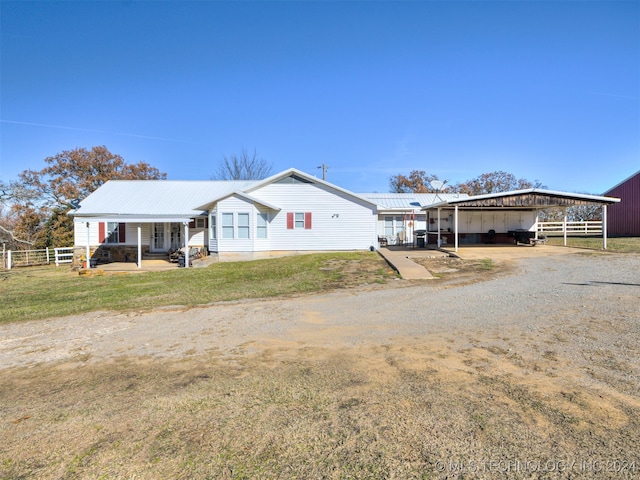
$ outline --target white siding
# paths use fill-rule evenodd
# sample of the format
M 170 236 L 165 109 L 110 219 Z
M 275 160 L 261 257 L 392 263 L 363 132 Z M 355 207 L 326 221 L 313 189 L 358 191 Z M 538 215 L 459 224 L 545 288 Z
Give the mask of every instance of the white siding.
M 202 247 L 206 245 L 206 229 L 199 229 L 189 228 L 189 246 L 194 247 Z
M 218 203 L 216 208 L 217 218 L 217 251 L 224 252 L 250 252 L 254 251 L 255 228 L 255 218 L 256 210 L 252 203 L 246 199 L 235 196 L 231 196 Z M 249 213 L 250 228 L 249 229 L 249 238 L 238 238 L 238 213 Z M 234 216 L 234 238 L 223 238 L 222 219 L 224 213 L 232 213 Z
M 84 247 L 87 243 L 87 236 L 86 221 L 74 221 L 74 245 Z M 98 237 L 99 233 L 98 228 L 98 222 L 89 222 L 89 242 L 91 246 L 95 246 L 99 245 Z
M 282 184 L 274 183 L 253 192 L 251 195 L 281 208 L 280 212 L 275 212 L 273 219 L 269 225 L 269 244 L 271 250 L 364 250 L 377 244 L 376 222 L 377 218 L 375 206 L 323 185 L 302 183 L 290 184 Z M 288 212 L 312 212 L 312 229 L 287 229 L 287 216 Z
M 86 221 L 74 221 L 74 242 L 75 246 L 86 246 L 87 240 Z M 106 244 L 109 245 L 120 245 L 137 246 L 137 231 L 138 223 L 127 223 L 125 232 L 125 242 L 116 244 Z M 99 222 L 89 222 L 90 241 L 90 245 L 94 247 L 100 245 L 99 238 Z M 147 223 L 141 223 L 141 241 L 142 245 L 149 245 L 150 239 L 151 224 Z

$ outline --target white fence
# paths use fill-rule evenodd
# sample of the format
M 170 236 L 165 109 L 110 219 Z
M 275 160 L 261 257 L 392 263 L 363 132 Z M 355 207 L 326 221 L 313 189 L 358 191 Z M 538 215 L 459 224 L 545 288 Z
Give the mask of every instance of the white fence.
M 47 248 L 38 250 L 10 250 L 2 252 L 2 268 L 9 270 L 15 267 L 33 266 L 50 264 L 52 258 L 51 249 Z M 53 248 L 53 258 L 56 266 L 66 263 L 72 263 L 73 259 L 73 247 L 67 247 L 63 248 Z
M 596 235 L 602 234 L 602 221 L 574 221 L 566 223 L 566 233 L 576 235 Z M 538 232 L 550 234 L 557 233 L 561 234 L 564 233 L 564 224 L 561 220 L 560 222 L 538 222 Z

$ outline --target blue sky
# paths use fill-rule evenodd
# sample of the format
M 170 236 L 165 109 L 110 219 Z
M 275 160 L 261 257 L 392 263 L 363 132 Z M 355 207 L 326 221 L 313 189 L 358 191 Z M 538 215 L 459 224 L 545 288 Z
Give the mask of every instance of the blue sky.
M 388 192 L 390 176 L 420 168 L 454 184 L 490 171 L 504 170 L 559 190 L 601 193 L 640 169 L 640 1 L 329 1 L 191 2 L 109 1 L 40 2 L 0 0 L 0 180 L 9 181 L 25 168 L 42 169 L 46 158 L 64 150 L 102 145 L 131 163 L 145 161 L 168 173 L 168 179 L 210 179 L 222 158 L 246 148 L 272 163 L 274 172 L 293 167 L 320 176 L 319 164 L 329 165 L 327 180 L 355 192 Z

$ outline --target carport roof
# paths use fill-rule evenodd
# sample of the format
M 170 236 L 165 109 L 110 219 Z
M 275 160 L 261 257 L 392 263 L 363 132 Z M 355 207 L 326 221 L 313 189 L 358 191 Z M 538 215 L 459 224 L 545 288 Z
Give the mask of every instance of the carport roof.
M 619 198 L 574 193 L 537 189 L 527 189 L 473 196 L 459 199 L 452 199 L 437 203 L 424 208 L 426 210 L 435 208 L 462 207 L 468 209 L 538 209 L 554 207 L 565 207 L 597 203 L 602 204 L 611 204 L 619 202 Z

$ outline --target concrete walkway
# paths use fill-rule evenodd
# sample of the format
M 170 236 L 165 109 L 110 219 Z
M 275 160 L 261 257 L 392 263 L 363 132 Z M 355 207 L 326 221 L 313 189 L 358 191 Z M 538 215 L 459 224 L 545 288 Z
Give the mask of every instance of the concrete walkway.
M 398 249 L 398 250 L 381 247 L 378 251 L 385 259 L 400 275 L 403 279 L 410 280 L 418 280 L 431 279 L 435 278 L 431 273 L 422 266 L 414 262 L 408 258 L 408 249 Z M 411 255 L 416 256 L 420 254 L 431 256 L 437 255 L 448 256 L 448 254 L 434 250 L 411 250 Z
M 507 245 L 494 245 L 490 246 L 482 245 L 467 246 L 459 248 L 458 253 L 448 246 L 439 250 L 404 248 L 400 247 L 380 248 L 379 252 L 393 268 L 397 270 L 403 279 L 414 280 L 435 278 L 423 267 L 409 259 L 424 256 L 430 257 L 439 256 L 455 256 L 464 260 L 483 259 L 489 258 L 495 261 L 505 261 L 516 260 L 521 258 L 584 253 L 589 250 L 560 246 L 540 245 L 535 247 L 522 245 L 516 246 L 509 244 Z

